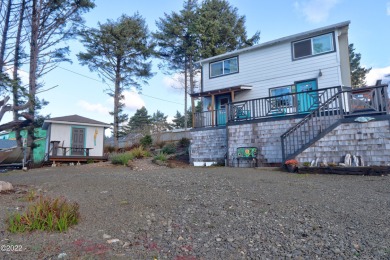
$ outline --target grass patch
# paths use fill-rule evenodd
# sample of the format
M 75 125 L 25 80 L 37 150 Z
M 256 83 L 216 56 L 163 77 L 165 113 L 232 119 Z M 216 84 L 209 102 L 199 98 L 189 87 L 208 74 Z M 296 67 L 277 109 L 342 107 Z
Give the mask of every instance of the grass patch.
M 69 227 L 78 223 L 79 215 L 79 207 L 78 203 L 70 203 L 63 198 L 59 198 L 53 199 L 41 196 L 38 201 L 31 205 L 25 213 L 21 214 L 17 212 L 12 215 L 8 218 L 8 223 L 9 225 L 8 230 L 13 233 L 14 233 L 38 230 L 51 231 L 57 231 L 62 232 L 66 231 Z
M 141 146 L 134 148 L 129 152 L 132 153 L 135 159 L 136 158 L 138 159 L 150 156 L 150 153 L 144 149 L 142 145 Z
M 168 157 L 167 159 L 167 154 L 162 152 L 161 152 L 155 156 L 154 159 L 155 160 L 163 161 L 163 162 L 167 161 Z
M 109 159 L 113 165 L 114 164 L 127 165 L 127 164 L 129 160 L 133 160 L 135 158 L 133 154 L 130 152 L 125 152 L 127 153 L 122 153 L 112 154 Z

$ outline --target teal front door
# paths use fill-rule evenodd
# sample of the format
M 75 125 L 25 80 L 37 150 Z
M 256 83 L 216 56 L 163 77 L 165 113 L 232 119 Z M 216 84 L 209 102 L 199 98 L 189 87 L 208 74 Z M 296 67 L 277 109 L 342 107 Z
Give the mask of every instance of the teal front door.
M 300 82 L 296 83 L 297 99 L 297 108 L 299 113 L 304 113 L 314 109 L 318 108 L 318 95 L 317 88 L 318 90 L 317 81 L 315 80 L 312 80 L 308 81 Z M 304 93 L 299 93 L 301 92 L 306 92 Z
M 227 115 L 227 106 L 230 101 L 230 95 L 221 95 L 223 96 L 218 96 L 216 97 L 217 111 L 216 115 L 217 117 L 217 124 L 221 126 L 224 125 L 226 125 Z

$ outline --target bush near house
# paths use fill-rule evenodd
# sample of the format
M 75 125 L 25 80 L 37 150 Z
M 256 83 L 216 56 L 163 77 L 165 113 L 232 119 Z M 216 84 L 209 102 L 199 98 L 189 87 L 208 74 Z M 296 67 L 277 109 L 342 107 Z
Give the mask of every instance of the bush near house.
M 162 149 L 162 152 L 168 154 L 172 154 L 176 152 L 176 145 L 173 143 L 168 143 L 170 144 L 166 144 Z
M 152 135 L 146 135 L 140 139 L 140 144 L 145 147 L 148 147 L 152 145 L 153 141 L 152 137 L 150 136 Z

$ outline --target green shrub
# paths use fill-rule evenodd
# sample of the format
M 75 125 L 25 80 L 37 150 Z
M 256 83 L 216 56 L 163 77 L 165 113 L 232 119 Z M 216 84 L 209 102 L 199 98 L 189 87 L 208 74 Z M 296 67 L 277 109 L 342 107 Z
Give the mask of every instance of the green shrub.
M 155 160 L 164 161 L 164 162 L 167 161 L 168 157 L 167 159 L 167 154 L 162 152 L 161 152 L 154 157 Z
M 183 137 L 185 138 L 181 138 L 179 141 L 179 146 L 183 148 L 185 148 L 189 147 L 190 143 L 190 139 Z
M 128 152 L 124 153 L 120 153 L 112 154 L 109 159 L 113 165 L 114 164 L 127 165 L 127 164 L 129 160 L 133 160 L 135 157 L 132 152 Z
M 63 198 L 59 198 L 53 199 L 41 196 L 37 202 L 30 206 L 26 212 L 22 214 L 18 213 L 15 213 L 8 218 L 8 223 L 9 225 L 8 230 L 13 233 L 37 230 L 56 231 L 63 232 L 67 230 L 70 226 L 78 223 L 79 216 L 79 207 L 78 203 L 69 203 Z
M 145 147 L 147 147 L 151 146 L 153 141 L 151 135 L 146 135 L 140 139 L 140 144 Z
M 170 144 L 166 144 L 162 149 L 162 152 L 168 154 L 172 154 L 176 152 L 176 145 L 173 143 L 168 143 Z

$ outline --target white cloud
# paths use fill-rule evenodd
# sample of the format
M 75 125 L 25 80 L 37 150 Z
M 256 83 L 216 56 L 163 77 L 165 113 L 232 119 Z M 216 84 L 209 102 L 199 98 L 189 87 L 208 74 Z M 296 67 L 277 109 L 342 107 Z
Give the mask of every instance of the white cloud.
M 96 112 L 103 115 L 108 115 L 110 109 L 103 105 L 99 103 L 94 104 L 90 103 L 87 101 L 83 100 L 79 100 L 77 105 L 84 109 L 90 112 Z
M 321 22 L 326 21 L 332 8 L 337 4 L 338 4 L 340 0 L 308 0 L 304 1 L 300 0 L 301 1 L 295 1 L 294 4 L 295 9 L 302 13 L 305 17 L 307 21 L 314 23 L 318 23 Z
M 184 78 L 184 74 L 180 73 L 176 73 L 170 76 L 164 76 L 163 81 L 164 86 L 169 89 L 184 90 L 184 82 L 185 82 Z M 199 87 L 201 78 L 200 75 L 200 73 L 197 73 L 194 78 L 195 83 L 195 87 L 196 89 Z M 188 77 L 188 81 L 189 83 L 189 79 Z
M 372 68 L 371 71 L 367 74 L 366 79 L 367 85 L 372 86 L 370 85 L 375 85 L 376 81 L 384 78 L 384 75 L 390 74 L 390 66 L 386 67 L 380 68 Z
M 176 73 L 171 76 L 164 76 L 163 81 L 165 87 L 171 89 L 184 89 L 184 75 L 180 73 Z
M 134 110 L 142 108 L 144 105 L 145 107 L 145 103 L 144 101 L 138 93 L 134 91 L 124 91 L 124 93 L 123 94 L 125 99 L 124 100 L 125 108 L 126 108 L 133 111 Z
M 90 112 L 95 112 L 104 115 L 108 115 L 110 111 L 113 111 L 113 105 L 114 103 L 113 98 L 110 98 L 106 100 L 105 104 L 97 103 L 91 103 L 87 101 L 83 100 L 79 100 L 78 102 L 78 106 Z M 135 110 L 140 108 L 145 105 L 145 103 L 137 92 L 133 91 L 125 91 L 123 92 L 124 98 L 123 103 L 124 101 L 125 106 L 124 108 L 131 111 L 135 111 Z
M 390 17 L 390 2 L 387 2 L 387 15 L 389 15 Z

